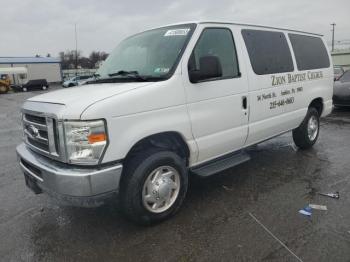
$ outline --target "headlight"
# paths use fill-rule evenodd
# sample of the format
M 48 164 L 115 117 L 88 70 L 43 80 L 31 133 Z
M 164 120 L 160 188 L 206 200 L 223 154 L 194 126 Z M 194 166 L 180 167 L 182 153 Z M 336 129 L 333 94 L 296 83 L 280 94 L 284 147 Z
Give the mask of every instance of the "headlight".
M 99 120 L 95 121 L 70 121 L 64 122 L 65 137 L 65 141 L 67 153 L 68 162 L 78 164 L 97 164 L 101 157 L 107 144 L 107 136 L 105 124 L 104 120 Z

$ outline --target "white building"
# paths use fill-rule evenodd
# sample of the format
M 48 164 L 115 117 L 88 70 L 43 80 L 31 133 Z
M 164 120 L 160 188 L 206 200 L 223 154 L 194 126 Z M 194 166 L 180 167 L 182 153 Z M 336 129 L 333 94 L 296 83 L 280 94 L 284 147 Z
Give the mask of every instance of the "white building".
M 28 80 L 39 79 L 46 79 L 50 83 L 56 83 L 62 81 L 62 75 L 61 64 L 60 59 L 56 58 L 48 57 L 0 57 L 0 67 L 26 67 L 28 71 L 28 75 L 27 76 Z M 13 84 L 17 84 L 15 79 L 13 79 Z
M 343 49 L 341 50 L 336 50 L 331 53 L 333 61 L 333 64 L 337 66 L 342 66 L 345 70 L 349 70 L 350 68 L 350 49 Z

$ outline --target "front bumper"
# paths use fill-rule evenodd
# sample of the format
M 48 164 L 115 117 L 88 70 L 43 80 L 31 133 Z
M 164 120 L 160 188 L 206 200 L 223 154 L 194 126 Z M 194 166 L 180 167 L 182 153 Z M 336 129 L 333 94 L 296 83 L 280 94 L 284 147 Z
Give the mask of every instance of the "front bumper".
M 348 96 L 333 96 L 333 104 L 336 106 L 350 106 L 350 95 Z
M 40 193 L 41 190 L 58 199 L 63 200 L 77 206 L 97 206 L 101 204 L 108 198 L 118 192 L 120 179 L 123 167 L 122 164 L 117 164 L 106 167 L 78 167 L 54 161 L 48 158 L 36 153 L 31 150 L 22 142 L 16 149 L 19 160 L 20 166 L 26 177 L 27 185 L 30 183 L 32 190 L 34 186 L 38 189 L 36 193 Z

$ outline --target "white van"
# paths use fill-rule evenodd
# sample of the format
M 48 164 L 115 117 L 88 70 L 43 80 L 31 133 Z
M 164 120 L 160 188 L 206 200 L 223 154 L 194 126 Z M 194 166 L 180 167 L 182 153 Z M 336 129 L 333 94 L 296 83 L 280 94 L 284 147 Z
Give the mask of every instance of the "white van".
M 127 38 L 118 45 L 95 75 L 95 79 L 80 87 L 47 93 L 28 99 L 23 106 L 24 143 L 17 147 L 20 164 L 24 172 L 27 185 L 37 193 L 44 191 L 55 197 L 69 202 L 74 205 L 99 205 L 106 199 L 118 197 L 125 214 L 133 221 L 144 224 L 154 223 L 168 218 L 179 209 L 186 195 L 189 175 L 208 176 L 248 160 L 249 156 L 244 149 L 285 132 L 292 130 L 295 143 L 300 149 L 309 149 L 316 141 L 319 134 L 319 118 L 332 112 L 333 66 L 324 41 L 320 35 L 277 28 L 232 23 L 198 22 L 172 25 L 143 32 Z

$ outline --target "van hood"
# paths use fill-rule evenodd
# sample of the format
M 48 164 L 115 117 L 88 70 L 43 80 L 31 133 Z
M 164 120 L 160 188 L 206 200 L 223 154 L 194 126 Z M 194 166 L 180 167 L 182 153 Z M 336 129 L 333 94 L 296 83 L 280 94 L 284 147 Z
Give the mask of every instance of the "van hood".
M 83 103 L 86 107 L 96 102 L 107 98 L 116 95 L 141 87 L 151 84 L 150 82 L 144 82 L 138 83 L 139 82 L 134 82 L 130 83 L 113 83 L 93 84 L 85 85 L 63 89 L 58 90 L 35 96 L 27 100 L 34 102 L 42 102 L 60 104 L 65 105 L 69 105 L 73 103 Z
M 152 84 L 152 82 L 130 82 L 128 83 L 111 83 L 93 84 L 85 85 L 64 89 L 57 90 L 29 98 L 27 101 L 32 103 L 33 102 L 38 102 L 48 104 L 48 103 L 61 105 L 65 108 L 65 112 L 61 112 L 64 117 L 79 118 L 83 111 L 89 106 L 97 102 L 108 98 L 117 95 L 128 92 L 132 90 L 147 86 Z

